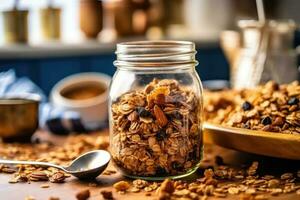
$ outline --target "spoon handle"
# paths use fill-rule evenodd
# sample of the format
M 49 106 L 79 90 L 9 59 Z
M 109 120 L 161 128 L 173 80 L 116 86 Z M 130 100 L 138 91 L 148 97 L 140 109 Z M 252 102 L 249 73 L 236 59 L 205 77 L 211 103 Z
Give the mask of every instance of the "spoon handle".
M 34 161 L 24 161 L 8 160 L 4 160 L 0 159 L 0 164 L 11 164 L 16 165 L 20 164 L 25 165 L 36 165 L 48 167 L 51 167 L 59 169 L 64 171 L 66 170 L 62 167 L 51 163 L 42 162 Z

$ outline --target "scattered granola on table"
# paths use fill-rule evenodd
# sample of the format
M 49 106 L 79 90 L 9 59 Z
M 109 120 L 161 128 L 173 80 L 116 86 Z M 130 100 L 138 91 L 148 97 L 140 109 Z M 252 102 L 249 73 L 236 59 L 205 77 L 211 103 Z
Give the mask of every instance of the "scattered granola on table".
M 111 188 L 104 187 L 100 184 L 97 186 L 88 185 L 91 200 L 100 196 L 110 199 L 111 195 L 115 199 L 122 199 L 121 195 L 135 195 L 139 193 L 143 196 L 153 199 L 168 200 L 178 199 L 195 200 L 210 199 L 210 197 L 226 198 L 230 199 L 233 196 L 239 196 L 241 200 L 245 200 L 266 199 L 277 195 L 279 199 L 283 194 L 291 194 L 295 195 L 300 194 L 300 171 L 286 171 L 279 176 L 262 173 L 260 169 L 264 167 L 264 163 L 254 162 L 249 165 L 233 166 L 226 165 L 226 160 L 219 156 L 215 157 L 214 163 L 211 156 L 212 150 L 206 146 L 206 154 L 204 159 L 209 160 L 215 164 L 209 168 L 202 166 L 197 174 L 197 178 L 189 181 L 175 181 L 167 179 L 163 182 L 152 182 L 139 179 L 117 182 L 114 186 L 122 190 L 121 192 Z M 46 144 L 11 144 L 1 143 L 0 148 L 1 155 L 10 158 L 22 159 L 23 158 L 38 159 L 41 157 L 48 157 L 48 161 L 56 160 L 57 163 L 66 163 L 70 158 L 66 159 L 66 155 L 75 151 L 79 154 L 83 152 L 105 146 L 106 139 L 87 135 L 79 136 L 71 137 L 62 147 Z M 16 176 L 19 182 L 25 182 L 30 181 L 31 173 L 35 177 L 44 179 L 44 171 L 47 175 L 51 169 L 44 169 L 25 165 L 16 167 L 11 169 L 16 174 L 6 174 L 13 177 Z M 87 198 L 89 192 L 79 190 L 73 197 L 79 193 L 79 198 Z M 63 172 L 58 171 L 49 176 L 49 180 L 56 177 L 60 180 Z M 0 172 L 5 173 L 10 167 L 1 165 Z M 57 154 L 62 153 L 58 160 Z M 27 199 L 34 199 L 29 195 Z M 57 199 L 54 196 L 48 199 Z M 22 175 L 18 174 L 20 169 Z M 46 181 L 41 183 L 47 185 Z M 202 169 L 206 169 L 203 174 Z M 25 171 L 29 172 L 26 175 Z
M 155 185 L 155 196 L 159 200 L 174 200 L 178 199 L 193 200 L 209 199 L 209 197 L 226 198 L 230 199 L 233 196 L 239 196 L 241 200 L 247 200 L 268 199 L 274 196 L 278 196 L 289 193 L 299 194 L 300 190 L 299 178 L 296 177 L 299 172 L 295 173 L 284 173 L 280 176 L 276 176 L 265 174 L 259 174 L 258 171 L 260 167 L 260 163 L 254 160 L 250 165 L 241 167 L 237 166 L 219 165 L 215 165 L 214 167 L 205 169 L 202 176 L 201 174 L 198 179 L 189 181 L 165 179 L 163 182 L 152 182 L 138 179 L 133 181 L 129 188 L 126 189 L 127 193 L 133 192 L 134 193 L 147 191 L 147 187 Z M 122 181 L 116 184 L 122 184 Z
M 202 143 L 201 122 L 201 100 L 190 88 L 180 85 L 178 81 L 169 79 L 165 79 L 159 80 L 155 79 L 147 85 L 143 89 L 122 94 L 111 106 L 112 115 L 111 126 L 111 152 L 113 160 L 118 167 L 127 175 L 146 176 L 163 176 L 184 174 L 194 169 L 199 163 L 201 156 Z
M 239 128 L 243 128 L 255 130 L 260 130 L 272 132 L 277 132 L 296 135 L 300 134 L 300 86 L 297 81 L 287 84 L 279 85 L 271 81 L 253 89 L 244 89 L 239 91 L 235 91 L 207 92 L 204 99 L 205 119 L 212 123 L 221 124 L 225 126 L 230 126 Z
M 84 134 L 86 135 L 80 135 L 69 137 L 65 143 L 61 146 L 56 146 L 48 143 L 32 144 L 28 144 L 8 143 L 0 142 L 0 157 L 4 159 L 26 160 L 35 161 L 41 161 L 54 163 L 60 165 L 67 165 L 74 159 L 80 155 L 88 151 L 99 149 L 107 149 L 108 145 L 108 140 L 107 136 L 93 136 Z M 51 167 L 45 168 L 32 165 L 19 165 L 15 166 L 9 165 L 0 165 L 0 173 L 12 174 L 13 178 L 8 182 L 11 183 L 23 182 L 38 181 L 49 181 L 53 183 L 63 183 L 70 175 Z

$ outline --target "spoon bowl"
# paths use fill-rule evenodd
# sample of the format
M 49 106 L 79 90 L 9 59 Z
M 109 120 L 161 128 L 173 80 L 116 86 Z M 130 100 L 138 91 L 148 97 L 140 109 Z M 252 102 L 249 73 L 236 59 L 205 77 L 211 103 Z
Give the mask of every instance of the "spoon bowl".
M 80 179 L 90 179 L 95 178 L 101 174 L 106 168 L 109 162 L 111 157 L 109 153 L 107 151 L 101 150 L 94 150 L 96 151 L 91 151 L 84 154 L 73 160 L 69 166 L 65 167 L 64 166 L 65 171 Z
M 103 150 L 95 150 L 86 153 L 78 157 L 74 160 L 73 160 L 69 166 L 65 167 L 46 162 L 28 161 L 5 160 L 0 160 L 0 164 L 14 164 L 35 165 L 49 167 L 53 167 L 59 169 L 80 179 L 93 179 L 100 175 L 106 168 L 111 158 L 110 154 L 107 151 Z

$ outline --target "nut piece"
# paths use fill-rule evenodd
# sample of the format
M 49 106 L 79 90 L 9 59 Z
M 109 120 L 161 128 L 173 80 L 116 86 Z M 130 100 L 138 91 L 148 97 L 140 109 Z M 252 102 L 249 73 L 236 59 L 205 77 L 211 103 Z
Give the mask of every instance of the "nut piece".
M 48 184 L 43 184 L 39 187 L 44 188 L 49 188 L 51 186 Z
M 87 200 L 90 196 L 90 191 L 88 189 L 84 189 L 86 190 L 83 190 L 77 193 L 76 196 L 77 200 Z
M 125 191 L 129 189 L 130 188 L 130 184 L 126 181 L 120 181 L 116 183 L 112 186 L 118 191 Z
M 47 181 L 48 179 L 48 177 L 46 173 L 42 171 L 36 171 L 30 174 L 30 180 L 33 181 Z
M 234 194 L 239 194 L 239 189 L 235 187 L 231 187 L 229 188 L 228 189 L 228 193 L 231 194 L 236 195 Z
M 138 179 L 133 181 L 133 185 L 135 188 L 142 189 L 150 185 L 149 184 L 147 181 L 139 179 Z
M 154 108 L 154 114 L 157 120 L 159 125 L 162 127 L 166 126 L 168 122 L 168 120 L 164 113 L 159 106 L 155 105 Z
M 270 181 L 269 179 L 268 186 L 270 188 L 274 188 L 278 187 L 280 183 L 279 180 L 275 179 L 271 179 Z
M 112 192 L 111 191 L 104 190 L 100 192 L 102 193 L 101 194 L 103 198 L 103 199 L 110 200 L 114 199 L 113 196 Z
M 169 200 L 171 196 L 171 194 L 175 191 L 174 184 L 170 179 L 165 179 L 161 185 L 159 189 L 159 200 Z
M 281 175 L 281 179 L 283 180 L 292 179 L 293 178 L 293 174 L 291 173 L 285 173 Z
M 65 178 L 66 178 L 63 172 L 57 172 L 55 173 L 49 178 L 50 182 L 55 183 L 60 183 L 64 182 Z
M 170 194 L 174 192 L 175 189 L 174 186 L 173 182 L 169 179 L 165 179 L 162 183 L 160 188 L 160 192 L 165 192 Z

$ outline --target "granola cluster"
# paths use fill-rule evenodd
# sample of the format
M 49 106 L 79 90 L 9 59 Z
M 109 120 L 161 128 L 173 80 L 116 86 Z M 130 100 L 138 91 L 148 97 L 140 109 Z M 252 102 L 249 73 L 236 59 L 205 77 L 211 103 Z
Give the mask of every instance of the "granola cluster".
M 239 91 L 225 91 L 217 93 L 213 93 L 207 92 L 205 96 L 206 98 L 204 103 L 206 120 L 210 122 L 234 127 L 273 132 L 278 132 L 290 134 L 300 134 L 300 84 L 296 81 L 289 84 L 279 85 L 271 81 L 254 89 L 247 89 Z
M 111 108 L 112 115 L 111 124 L 111 153 L 115 163 L 125 174 L 141 176 L 162 176 L 183 174 L 194 168 L 199 162 L 201 154 L 202 142 L 201 124 L 200 113 L 201 113 L 200 98 L 191 90 L 182 86 L 175 80 L 166 79 L 160 80 L 155 79 L 147 85 L 142 90 L 126 93 L 119 97 L 116 102 L 113 102 Z

